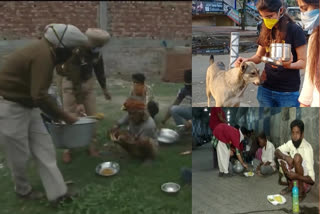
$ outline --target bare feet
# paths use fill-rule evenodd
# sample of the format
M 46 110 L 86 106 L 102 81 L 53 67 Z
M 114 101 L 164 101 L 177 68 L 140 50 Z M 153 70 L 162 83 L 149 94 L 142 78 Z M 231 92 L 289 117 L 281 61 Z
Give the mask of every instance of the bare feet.
M 260 171 L 258 171 L 255 173 L 259 176 L 263 176 Z
M 95 157 L 100 157 L 99 152 L 96 148 L 89 148 L 88 152 L 90 156 Z
M 288 187 L 284 188 L 283 190 L 281 190 L 280 194 L 283 195 L 287 195 L 285 194 L 291 193 L 292 189 L 291 189 Z
M 71 152 L 69 151 L 64 151 L 62 157 L 63 162 L 66 163 L 70 163 L 72 160 L 71 156 Z

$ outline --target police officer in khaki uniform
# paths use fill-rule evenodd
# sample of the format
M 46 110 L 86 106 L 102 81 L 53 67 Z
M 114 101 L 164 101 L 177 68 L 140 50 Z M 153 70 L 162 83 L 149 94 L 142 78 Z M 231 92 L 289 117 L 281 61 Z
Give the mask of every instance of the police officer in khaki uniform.
M 42 193 L 34 190 L 28 180 L 27 171 L 27 164 L 30 157 L 35 160 L 48 200 L 52 202 L 58 202 L 68 197 L 67 188 L 62 175 L 56 164 L 56 155 L 54 146 L 40 115 L 41 111 L 47 114 L 57 121 L 62 120 L 69 124 L 76 122 L 78 118 L 62 110 L 56 103 L 48 93 L 48 89 L 52 80 L 53 70 L 56 64 L 63 63 L 71 56 L 73 48 L 83 45 L 87 43 L 87 38 L 79 29 L 72 25 L 58 24 L 51 24 L 45 27 L 44 38 L 36 41 L 29 45 L 10 54 L 1 68 L 0 73 L 0 143 L 4 145 L 8 165 L 12 175 L 14 186 L 14 190 L 17 195 L 25 199 L 41 199 Z
M 105 76 L 103 59 L 101 55 L 100 49 L 109 41 L 110 37 L 109 33 L 101 29 L 94 28 L 90 28 L 84 33 L 88 38 L 88 44 L 84 47 L 80 47 L 74 50 L 71 58 L 65 63 L 57 67 L 57 74 L 63 76 L 61 86 L 63 106 L 64 110 L 76 116 L 83 116 L 84 114 L 90 116 L 96 114 L 96 96 L 94 92 L 95 79 L 93 73 L 95 74 L 106 100 L 110 100 L 111 98 L 106 86 L 106 78 Z M 98 153 L 95 147 L 96 137 L 94 136 L 91 144 L 89 147 L 89 154 L 93 156 L 98 156 Z M 71 154 L 70 150 L 65 150 L 63 156 L 63 161 L 67 163 L 71 162 Z

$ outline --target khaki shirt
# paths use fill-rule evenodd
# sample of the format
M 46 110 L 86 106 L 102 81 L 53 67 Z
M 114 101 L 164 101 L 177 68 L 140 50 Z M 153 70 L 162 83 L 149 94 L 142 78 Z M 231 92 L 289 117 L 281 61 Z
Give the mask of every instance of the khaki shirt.
M 311 145 L 304 139 L 303 139 L 298 149 L 294 146 L 291 140 L 277 148 L 283 153 L 286 153 L 291 156 L 290 157 L 294 158 L 295 153 L 299 153 L 302 157 L 306 164 L 306 168 L 307 168 L 308 172 L 307 174 L 311 177 L 313 181 L 315 181 L 314 162 L 313 153 L 313 149 Z
M 72 81 L 73 86 L 73 90 L 77 101 L 77 103 L 83 103 L 84 97 L 81 88 L 83 83 L 90 79 L 94 72 L 99 83 L 102 89 L 105 90 L 106 88 L 106 78 L 104 70 L 104 65 L 102 57 L 99 53 L 92 53 L 90 49 L 86 48 L 78 48 L 74 49 L 73 54 L 63 65 L 59 65 L 56 67 L 57 73 L 62 76 L 65 76 L 68 80 Z
M 59 108 L 55 100 L 48 94 L 48 90 L 52 81 L 53 72 L 55 64 L 55 59 L 53 49 L 48 41 L 44 39 L 40 39 L 25 47 L 17 50 L 8 56 L 0 71 L 0 95 L 6 99 L 20 104 L 29 108 L 34 108 L 38 107 L 45 113 L 57 119 L 63 119 L 65 114 L 61 108 Z

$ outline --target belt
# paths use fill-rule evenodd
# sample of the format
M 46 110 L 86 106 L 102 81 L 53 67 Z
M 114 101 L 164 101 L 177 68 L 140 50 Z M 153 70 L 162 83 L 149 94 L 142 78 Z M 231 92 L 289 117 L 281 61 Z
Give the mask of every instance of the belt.
M 9 99 L 5 97 L 1 96 L 0 95 L 0 100 L 4 100 L 16 103 L 23 106 L 27 108 L 33 108 L 35 107 L 31 104 L 26 103 L 28 102 L 22 102 L 19 100 L 9 98 Z

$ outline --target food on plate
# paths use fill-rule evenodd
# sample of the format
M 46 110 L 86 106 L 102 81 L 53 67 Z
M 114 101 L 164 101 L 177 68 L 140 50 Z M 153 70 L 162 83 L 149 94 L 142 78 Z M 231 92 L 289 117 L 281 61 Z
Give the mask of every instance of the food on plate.
M 277 202 L 282 203 L 282 197 L 280 196 L 274 196 L 274 198 Z
M 269 201 L 272 202 L 275 200 L 272 198 L 268 198 Z
M 107 175 L 105 176 L 112 175 L 114 173 L 112 169 L 106 168 L 107 169 L 103 169 L 101 172 L 102 175 Z

